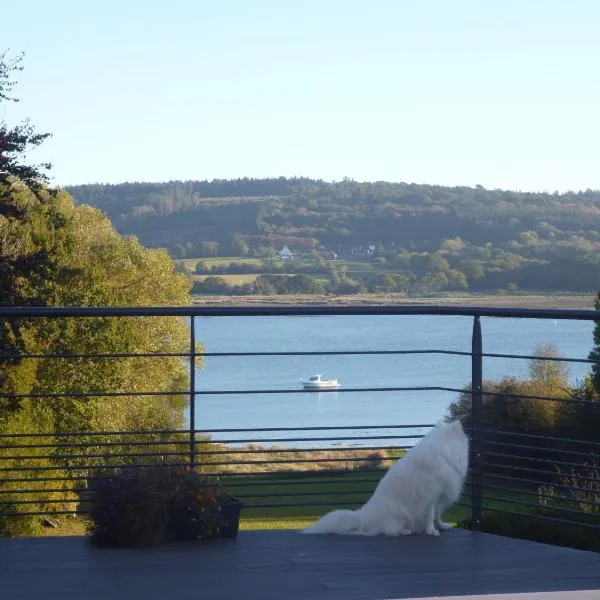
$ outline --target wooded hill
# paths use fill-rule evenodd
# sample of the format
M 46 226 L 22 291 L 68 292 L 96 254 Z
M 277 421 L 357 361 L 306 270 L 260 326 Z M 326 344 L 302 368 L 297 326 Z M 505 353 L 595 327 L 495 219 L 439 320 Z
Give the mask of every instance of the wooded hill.
M 302 178 L 279 178 L 150 183 L 98 184 L 67 187 L 76 200 L 105 210 L 120 233 L 136 235 L 145 246 L 167 247 L 175 258 L 210 256 L 269 256 L 286 244 L 294 251 L 305 254 L 315 248 L 326 258 L 375 260 L 407 287 L 418 281 L 421 289 L 521 289 L 595 291 L 600 287 L 600 190 L 571 193 L 529 193 L 475 188 L 380 182 L 364 183 L 347 180 L 332 183 Z

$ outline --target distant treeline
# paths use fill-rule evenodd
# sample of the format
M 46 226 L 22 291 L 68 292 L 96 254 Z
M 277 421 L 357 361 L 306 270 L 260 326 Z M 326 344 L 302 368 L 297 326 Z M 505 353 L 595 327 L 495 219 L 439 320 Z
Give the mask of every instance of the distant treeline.
M 146 245 L 167 247 L 174 258 L 213 256 L 254 256 L 271 259 L 284 245 L 305 255 L 314 251 L 325 259 L 377 261 L 377 269 L 393 278 L 397 289 L 515 289 L 595 291 L 600 287 L 600 191 L 557 193 L 530 193 L 462 187 L 450 187 L 386 182 L 364 183 L 347 180 L 332 183 L 302 178 L 273 178 L 181 182 L 75 186 L 67 189 L 80 202 L 91 204 L 105 211 L 122 234 L 134 234 Z M 347 275 L 360 286 L 371 286 L 367 276 L 351 269 Z

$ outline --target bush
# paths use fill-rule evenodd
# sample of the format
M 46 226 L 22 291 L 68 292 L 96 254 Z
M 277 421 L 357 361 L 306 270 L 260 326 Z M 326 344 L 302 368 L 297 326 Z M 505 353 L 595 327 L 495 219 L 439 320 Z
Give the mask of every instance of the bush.
M 520 509 L 520 515 L 490 511 L 484 511 L 482 522 L 482 531 L 508 537 L 585 550 L 600 551 L 600 537 L 597 530 L 583 525 L 573 525 L 546 520 L 543 517 L 550 518 L 565 519 L 565 514 L 556 509 L 540 507 L 533 509 Z M 472 529 L 472 524 L 469 519 L 458 524 L 460 528 Z M 572 520 L 571 516 L 567 517 Z
M 500 535 L 550 544 L 600 552 L 600 537 L 597 530 L 600 525 L 600 469 L 595 461 L 571 469 L 567 475 L 557 468 L 556 485 L 539 485 L 538 490 L 537 506 L 519 506 L 516 510 L 521 514 L 484 510 L 482 531 Z M 469 520 L 458 525 L 465 528 L 473 528 Z M 565 512 L 575 510 L 580 512 Z
M 217 537 L 224 523 L 221 516 L 220 503 L 225 497 L 214 484 L 205 477 L 186 469 L 163 466 L 145 468 L 133 467 L 124 469 L 117 473 L 102 475 L 92 480 L 90 487 L 92 493 L 91 506 L 91 522 L 89 528 L 93 543 L 103 546 L 138 547 L 159 545 L 169 540 Z

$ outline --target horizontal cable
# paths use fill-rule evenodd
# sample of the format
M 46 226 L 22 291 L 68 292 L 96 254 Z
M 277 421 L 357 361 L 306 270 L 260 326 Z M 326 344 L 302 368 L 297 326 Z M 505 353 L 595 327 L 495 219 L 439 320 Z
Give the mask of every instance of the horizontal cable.
M 244 508 L 253 509 L 278 508 L 299 508 L 323 506 L 339 507 L 339 504 L 333 501 L 327 502 L 317 502 L 295 503 L 259 503 L 261 504 L 244 503 Z M 344 507 L 355 506 L 361 506 L 364 502 L 353 501 L 349 502 L 344 502 Z
M 525 502 L 521 500 L 517 500 L 499 496 L 489 496 L 485 494 L 481 496 L 483 500 L 487 500 L 506 503 L 513 504 L 530 508 L 535 508 L 540 509 L 540 505 L 536 503 Z M 599 519 L 599 526 L 600 524 L 600 513 L 596 515 L 595 514 L 576 509 L 568 508 L 554 505 L 549 509 L 571 514 L 586 515 Z
M 484 511 L 489 511 L 516 516 L 541 520 L 562 524 L 576 526 L 591 529 L 600 529 L 600 524 L 591 524 L 559 518 L 551 517 L 544 515 L 512 511 L 500 508 L 485 506 Z M 482 522 L 485 524 L 485 517 Z
M 76 510 L 77 511 L 61 510 L 57 511 L 53 510 L 47 510 L 45 511 L 32 511 L 22 512 L 18 511 L 6 512 L 0 512 L 0 517 L 12 517 L 35 516 L 44 516 L 67 515 L 83 515 L 90 514 L 90 511 Z
M 274 448 L 252 449 L 241 449 L 233 448 L 229 450 L 211 450 L 194 452 L 195 456 L 206 455 L 233 454 L 267 454 L 290 453 L 336 452 L 356 452 L 406 450 L 412 448 L 412 446 L 351 446 L 349 447 L 339 447 L 297 448 Z M 403 439 L 414 436 L 396 436 Z M 392 457 L 384 457 L 376 456 L 376 458 L 394 458 Z
M 270 464 L 301 464 L 339 462 L 358 462 L 373 461 L 372 457 L 341 457 L 339 458 L 308 458 L 272 459 L 261 460 L 241 461 L 230 461 L 204 462 L 199 465 L 200 468 L 214 466 L 236 466 Z M 386 459 L 378 457 L 374 457 L 376 461 L 385 461 Z M 394 459 L 387 459 L 388 461 Z
M 0 472 L 12 472 L 17 471 L 21 472 L 56 471 L 88 470 L 93 469 L 122 469 L 130 467 L 147 468 L 152 468 L 159 467 L 163 468 L 176 467 L 188 467 L 190 463 L 148 463 L 150 464 L 141 463 L 137 464 L 133 463 L 124 463 L 113 465 L 106 464 L 100 465 L 72 465 L 50 466 L 29 466 L 23 469 L 23 466 L 15 467 L 0 467 Z
M 533 485 L 564 489 L 568 491 L 573 490 L 575 491 L 590 492 L 589 488 L 582 487 L 574 485 L 564 484 L 553 482 L 549 483 L 548 481 L 530 479 L 513 476 L 489 473 L 485 473 L 485 478 L 495 480 L 499 479 L 524 484 L 524 483 Z M 490 486 L 487 482 L 483 486 Z M 555 475 L 559 475 L 557 472 Z
M 588 405 L 600 408 L 600 404 L 595 401 L 582 400 L 573 398 L 566 398 L 554 396 L 541 396 L 537 395 L 509 393 L 507 392 L 490 391 L 484 388 L 481 393 L 485 396 L 526 400 L 537 400 L 561 402 L 567 404 Z M 473 394 L 472 390 L 460 390 L 461 393 L 465 393 Z
M 0 494 L 26 494 L 49 493 L 75 493 L 86 492 L 88 488 L 38 488 L 36 489 L 17 489 L 13 490 L 9 489 L 0 489 Z
M 0 444 L 0 450 L 11 449 L 28 449 L 26 448 L 37 449 L 50 448 L 54 449 L 77 448 L 109 447 L 113 448 L 125 446 L 130 447 L 161 446 L 189 446 L 191 441 L 186 440 L 150 441 L 128 441 L 94 442 L 57 443 L 31 444 Z M 205 442 L 199 440 L 197 443 L 201 444 Z
M 166 396 L 173 396 L 190 395 L 190 389 L 178 391 L 136 391 L 114 392 L 102 392 L 98 391 L 90 392 L 64 392 L 42 393 L 0 393 L 0 397 L 13 398 L 13 399 L 22 398 L 40 399 L 47 398 L 80 398 L 103 397 L 122 397 L 141 396 L 145 397 Z
M 483 434 L 495 434 L 507 436 L 519 437 L 529 439 L 536 439 L 548 441 L 565 442 L 563 443 L 585 445 L 600 448 L 600 442 L 598 441 L 579 440 L 570 438 L 547 436 L 536 434 L 532 434 L 502 430 L 489 429 L 485 428 L 476 428 L 473 430 Z M 592 404 L 596 404 L 600 409 L 600 403 L 592 402 Z
M 61 498 L 59 499 L 46 499 L 18 500 L 10 500 L 10 505 L 27 505 L 36 504 L 41 505 L 56 504 L 73 503 L 77 503 L 80 501 L 75 498 Z
M 535 469 L 537 468 L 521 467 L 517 466 L 508 464 L 500 464 L 484 462 L 484 467 L 493 467 L 497 468 L 504 469 L 514 470 L 522 472 L 527 472 L 543 474 L 547 475 L 551 475 L 555 477 L 561 474 L 553 471 Z M 577 475 L 578 479 L 589 481 L 597 481 L 599 478 L 589 476 Z M 483 475 L 488 475 L 487 470 Z
M 415 439 L 423 437 L 422 435 L 407 436 L 397 435 L 374 435 L 372 436 L 347 436 L 325 437 L 307 437 L 285 438 L 250 438 L 230 439 L 209 441 L 208 443 L 222 444 L 235 443 L 267 443 L 281 442 L 332 441 L 376 440 L 377 439 L 385 440 L 394 439 Z M 360 446 L 355 449 L 360 449 Z
M 554 459 L 541 458 L 533 456 L 520 455 L 484 450 L 484 455 L 496 457 L 509 458 L 512 460 L 523 460 L 560 466 L 577 467 L 584 469 L 593 469 L 593 466 L 586 466 L 578 462 L 574 462 L 562 461 Z
M 191 358 L 192 356 L 199 357 L 258 357 L 281 356 L 303 356 L 368 355 L 390 355 L 431 354 L 469 356 L 473 354 L 468 351 L 462 351 L 435 349 L 412 349 L 408 350 L 350 350 L 328 351 L 283 351 L 216 352 L 181 353 L 111 353 L 55 354 L 11 354 L 1 355 L 2 360 L 37 359 L 86 359 L 109 358 L 141 358 L 168 357 Z
M 323 496 L 336 495 L 343 496 L 366 495 L 373 493 L 373 489 L 355 490 L 331 491 L 316 491 L 306 492 L 298 491 L 282 492 L 267 494 L 262 494 L 244 493 L 244 500 L 247 498 L 270 498 L 293 497 L 304 497 Z
M 261 480 L 235 482 L 231 485 L 236 488 L 241 487 L 295 486 L 300 485 L 322 485 L 326 486 L 341 485 L 348 485 L 348 481 L 342 477 L 335 479 L 330 479 L 318 478 L 318 473 L 313 477 L 305 477 L 293 479 Z M 372 478 L 352 478 L 352 484 L 363 483 L 376 483 L 380 480 L 380 476 Z M 385 471 L 374 471 L 374 475 L 379 475 Z M 356 470 L 352 470 L 351 473 L 356 473 Z M 337 473 L 347 473 L 347 471 Z
M 481 356 L 485 358 L 497 358 L 518 359 L 538 361 L 563 362 L 593 364 L 600 364 L 600 361 L 587 358 L 574 358 L 550 356 L 528 355 L 507 354 L 499 353 L 482 353 Z
M 565 502 L 571 504 L 578 504 L 583 503 L 600 507 L 600 502 L 589 500 L 580 500 L 573 497 L 571 498 L 561 495 L 550 496 L 540 491 L 527 491 L 514 488 L 510 488 L 503 486 L 484 484 L 483 489 L 491 489 L 501 491 L 505 491 L 525 496 L 533 496 L 538 498 L 542 497 L 549 498 L 551 502 L 555 499 L 561 502 Z M 567 486 L 568 491 L 574 488 Z M 546 487 L 552 488 L 556 486 L 551 485 Z M 514 500 L 518 503 L 520 501 Z M 539 502 L 538 504 L 535 506 L 539 506 Z
M 366 425 L 322 426 L 275 427 L 245 428 L 230 428 L 206 429 L 196 430 L 197 433 L 206 433 L 210 434 L 215 433 L 253 432 L 301 431 L 313 431 L 336 430 L 383 429 L 404 429 L 427 428 L 434 428 L 435 424 L 428 423 L 424 424 L 404 424 L 400 425 L 396 424 L 387 425 L 387 424 Z
M 43 354 L 36 353 L 10 354 L 4 354 L 0 355 L 1 360 L 41 359 L 88 359 L 111 358 L 141 358 L 164 357 L 189 358 L 193 355 L 189 353 L 172 353 L 164 352 L 158 353 L 65 353 Z M 194 356 L 200 356 L 197 352 Z
M 199 352 L 194 354 L 188 353 L 87 353 L 41 354 L 37 353 L 7 354 L 1 355 L 1 360 L 44 359 L 99 359 L 114 358 L 118 359 L 125 358 L 155 358 L 173 357 L 177 358 L 206 357 L 257 357 L 280 356 L 320 356 L 353 355 L 365 356 L 372 355 L 410 355 L 431 354 L 465 356 L 473 356 L 473 352 L 467 351 L 432 349 L 411 349 L 407 350 L 351 350 L 329 351 L 282 351 L 278 352 L 270 351 L 246 352 Z M 531 355 L 495 353 L 481 353 L 482 358 L 499 358 L 573 363 L 598 364 L 600 361 L 587 358 L 577 358 Z
M 29 438 L 48 437 L 52 438 L 61 437 L 83 437 L 106 436 L 115 436 L 132 435 L 137 436 L 160 435 L 175 435 L 180 434 L 189 435 L 189 429 L 175 429 L 173 430 L 146 430 L 116 431 L 89 431 L 67 432 L 49 432 L 27 433 L 0 433 L 0 438 Z
M 143 457 L 178 456 L 190 456 L 190 451 L 181 452 L 164 450 L 156 452 L 136 452 L 138 453 L 126 452 L 104 453 L 102 454 L 96 453 L 49 455 L 10 455 L 8 456 L 0 455 L 0 466 L 3 460 L 76 460 L 83 459 L 106 458 L 106 459 L 131 457 L 134 458 Z M 23 465 L 22 470 L 26 471 L 27 467 Z
M 430 424 L 392 425 L 356 425 L 334 426 L 314 426 L 280 427 L 242 428 L 231 428 L 199 429 L 195 430 L 195 435 L 201 436 L 205 434 L 220 433 L 231 433 L 246 432 L 250 433 L 261 432 L 310 431 L 330 431 L 382 429 L 417 429 L 432 428 L 436 425 Z M 58 437 L 85 437 L 108 436 L 123 436 L 127 435 L 138 436 L 146 436 L 155 435 L 159 436 L 170 435 L 184 435 L 189 436 L 190 429 L 178 429 L 174 430 L 156 430 L 102 431 L 58 432 L 34 433 L 0 433 L 0 438 Z M 198 441 L 212 442 L 210 440 L 201 440 Z M 189 439 L 185 439 L 185 443 L 189 443 Z
M 484 439 L 480 441 L 486 446 L 490 445 L 507 447 L 511 448 L 527 450 L 533 450 L 545 452 L 561 453 L 562 454 L 585 457 L 593 459 L 597 458 L 600 459 L 600 455 L 586 452 L 568 450 L 564 448 L 549 448 L 542 446 L 535 446 L 499 441 L 493 441 Z
M 101 454 L 84 454 L 68 455 L 24 455 L 0 456 L 0 466 L 3 460 L 71 460 L 101 458 L 109 459 L 116 458 L 143 458 L 167 456 L 179 457 L 180 456 L 189 456 L 191 452 L 162 451 L 158 452 L 119 453 Z M 355 460 L 395 460 L 391 457 L 367 455 L 350 458 L 325 458 L 307 459 L 291 458 L 287 460 L 278 460 L 272 459 L 261 461 L 215 462 L 203 462 L 198 466 L 213 466 L 219 464 L 251 464 L 261 462 L 267 463 L 290 462 L 317 462 Z M 221 454 L 231 455 L 248 453 L 253 454 L 264 453 L 259 450 L 240 452 L 233 451 L 209 452 L 193 452 L 194 456 L 202 455 Z M 310 450 L 306 451 L 294 449 L 290 451 L 295 453 L 302 452 L 310 452 Z M 22 465 L 21 469 L 25 471 L 29 468 Z M 359 452 L 361 448 L 355 448 L 354 451 Z M 273 454 L 280 451 L 272 450 Z M 402 447 L 405 449 L 411 448 L 409 447 Z

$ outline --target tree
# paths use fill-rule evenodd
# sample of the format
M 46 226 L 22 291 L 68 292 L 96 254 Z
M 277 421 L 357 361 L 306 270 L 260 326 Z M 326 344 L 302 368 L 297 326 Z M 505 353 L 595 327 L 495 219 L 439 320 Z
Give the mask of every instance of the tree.
M 529 373 L 531 381 L 548 387 L 554 392 L 560 389 L 564 389 L 568 388 L 569 382 L 569 371 L 567 365 L 559 360 L 544 360 L 547 359 L 559 359 L 560 355 L 558 349 L 554 344 L 547 343 L 539 345 L 535 348 L 534 355 L 539 358 L 530 360 L 529 367 Z
M 196 264 L 195 268 L 194 273 L 199 274 L 204 274 L 208 272 L 208 268 L 204 262 L 200 261 L 199 260 Z
M 201 251 L 201 255 L 207 257 L 213 257 L 218 256 L 219 252 L 219 246 L 218 242 L 214 241 L 203 241 L 200 245 Z
M 0 322 L 0 432 L 25 434 L 139 430 L 174 429 L 182 427 L 189 394 L 177 392 L 188 389 L 187 367 L 179 356 L 188 349 L 189 333 L 185 319 L 153 317 L 146 319 L 109 318 L 5 320 Z M 134 237 L 122 238 L 99 210 L 83 205 L 77 207 L 66 192 L 47 189 L 46 165 L 30 166 L 24 162 L 24 154 L 47 138 L 49 134 L 36 134 L 28 122 L 10 129 L 3 120 L 0 124 L 0 301 L 3 305 L 102 306 L 188 305 L 190 284 L 187 277 L 179 273 L 165 251 L 144 249 Z M 18 451 L 0 448 L 3 468 L 31 466 L 51 470 L 57 475 L 66 467 L 74 478 L 78 464 L 97 465 L 96 456 L 88 456 L 90 447 L 54 449 L 35 449 L 25 445 Z M 23 493 L 17 469 L 5 473 L 3 507 L 35 512 L 55 497 L 43 480 L 36 486 L 44 495 Z M 19 361 L 18 354 L 152 354 L 160 351 L 173 356 L 131 356 L 110 360 L 71 359 L 59 361 L 50 357 Z M 10 62 L 3 53 L 0 57 L 0 102 L 11 101 L 11 74 L 20 70 L 20 57 Z M 0 522 L 0 533 L 31 532 L 30 516 L 10 522 Z M 41 402 L 27 395 L 50 392 L 65 395 Z M 15 496 L 32 502 L 25 505 L 11 504 Z M 123 392 L 128 396 L 103 396 L 102 392 Z M 144 391 L 162 391 L 165 395 L 145 396 Z M 89 433 L 83 438 L 69 438 L 69 442 L 89 441 Z M 50 505 L 57 511 L 66 506 L 60 503 Z M 62 440 L 53 436 L 53 443 Z M 20 454 L 19 460 L 9 457 Z
M 39 192 L 48 181 L 48 176 L 43 172 L 51 168 L 50 164 L 31 165 L 24 161 L 26 153 L 38 146 L 52 134 L 46 133 L 36 133 L 35 129 L 28 120 L 11 128 L 1 119 L 0 124 L 0 185 L 6 185 L 15 180 L 24 184 L 35 193 Z M 0 56 L 0 104 L 7 102 L 19 102 L 18 98 L 12 96 L 12 90 L 16 83 L 12 79 L 13 74 L 22 70 L 22 54 L 13 59 L 9 58 L 7 52 L 2 52 Z M 8 211 L 6 206 L 0 205 L 0 214 L 17 216 L 14 212 Z M 9 191 L 4 188 L 2 195 L 3 200 L 10 196 Z
M 28 120 L 11 128 L 2 118 L 0 122 L 0 304 L 7 306 L 43 305 L 47 301 L 38 294 L 25 291 L 19 282 L 30 279 L 50 278 L 59 274 L 54 258 L 41 247 L 34 248 L 11 236 L 11 232 L 30 219 L 30 205 L 40 201 L 42 197 L 41 191 L 48 178 L 44 171 L 50 168 L 50 164 L 30 165 L 25 161 L 27 152 L 41 144 L 50 134 L 38 134 Z M 15 83 L 11 77 L 22 70 L 22 54 L 12 59 L 4 51 L 0 56 L 0 107 L 5 103 L 19 101 L 12 94 Z M 23 348 L 24 342 L 18 320 L 0 320 L 0 355 L 17 355 Z M 30 203 L 19 202 L 27 189 L 36 196 Z M 6 383 L 6 373 L 3 368 L 0 372 L 0 387 Z M 64 224 L 55 219 L 54 226 L 60 229 Z M 8 364 L 16 365 L 19 360 L 11 359 Z M 3 401 L 14 405 L 16 401 L 9 399 Z
M 391 273 L 385 272 L 380 274 L 378 283 L 380 287 L 382 287 L 385 292 L 391 292 L 397 289 L 397 284 L 396 280 Z
M 588 357 L 591 360 L 597 361 L 592 365 L 591 372 L 591 378 L 593 387 L 595 390 L 597 395 L 600 396 L 600 320 L 595 322 L 593 337 L 594 346 Z M 600 310 L 600 293 L 599 291 L 596 297 L 594 306 L 596 310 Z
M 237 234 L 233 236 L 232 243 L 232 250 L 234 256 L 245 256 L 249 253 L 249 248 L 247 242 L 239 235 Z

